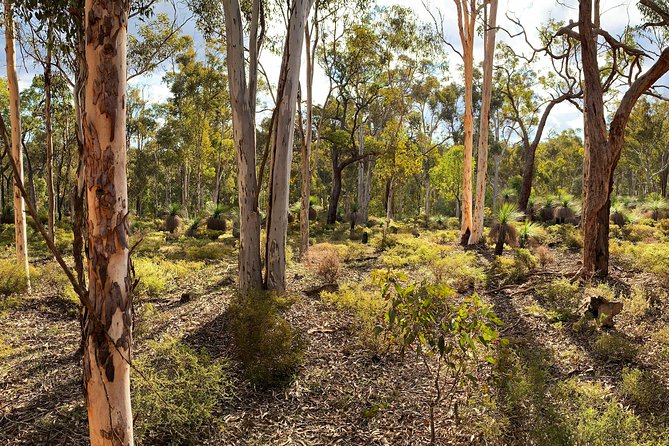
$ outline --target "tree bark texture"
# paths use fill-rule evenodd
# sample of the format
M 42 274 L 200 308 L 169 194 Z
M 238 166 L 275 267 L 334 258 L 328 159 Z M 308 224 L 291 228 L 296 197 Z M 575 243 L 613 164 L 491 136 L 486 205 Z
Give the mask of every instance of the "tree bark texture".
M 7 76 L 9 89 L 10 109 L 11 135 L 12 157 L 18 169 L 20 178 L 15 178 L 13 191 L 14 199 L 15 244 L 17 263 L 25 272 L 27 278 L 29 278 L 26 223 L 25 218 L 25 202 L 17 185 L 17 181 L 23 182 L 23 155 L 21 135 L 20 102 L 17 74 L 15 64 L 14 33 L 13 4 L 12 0 L 4 0 L 5 22 L 5 41 Z
M 82 123 L 84 136 L 85 182 L 87 205 L 89 297 L 92 304 L 92 313 L 85 314 L 83 323 L 84 385 L 89 423 L 91 446 L 112 445 L 133 445 L 132 416 L 130 394 L 130 362 L 132 339 L 132 316 L 130 266 L 128 240 L 128 214 L 126 160 L 126 116 L 125 103 L 126 81 L 126 51 L 128 2 L 123 0 L 85 0 L 85 24 L 87 79 Z
M 483 242 L 484 216 L 488 161 L 488 142 L 490 115 L 490 107 L 492 92 L 492 72 L 494 56 L 496 28 L 497 0 L 490 0 L 490 10 L 487 18 L 484 22 L 484 42 L 485 50 L 483 66 L 483 79 L 481 112 L 479 126 L 479 132 L 476 188 L 476 200 L 472 222 L 472 229 L 468 244 L 473 245 Z

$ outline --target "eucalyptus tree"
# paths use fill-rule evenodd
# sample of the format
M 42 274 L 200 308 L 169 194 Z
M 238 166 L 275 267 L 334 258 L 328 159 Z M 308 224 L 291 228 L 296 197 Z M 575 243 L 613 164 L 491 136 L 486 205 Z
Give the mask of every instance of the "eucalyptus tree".
M 580 57 L 583 70 L 585 157 L 583 175 L 583 203 L 582 224 L 584 232 L 583 273 L 604 276 L 608 275 L 609 249 L 609 228 L 610 198 L 613 188 L 614 173 L 619 160 L 624 142 L 626 128 L 630 114 L 638 99 L 654 85 L 669 69 L 669 47 L 662 48 L 661 53 L 655 56 L 615 38 L 600 27 L 598 0 L 579 0 L 579 20 L 563 27 L 558 31 L 581 44 Z M 628 86 L 607 128 L 604 97 L 609 78 L 623 76 Z M 669 10 L 664 3 L 651 0 L 641 0 L 640 4 L 645 8 L 649 19 L 647 26 L 666 28 L 669 24 Z M 611 60 L 609 68 L 602 73 L 598 56 L 599 39 L 607 45 L 614 56 Z M 652 64 L 644 70 L 639 61 L 644 58 L 652 58 Z
M 18 177 L 14 176 L 14 217 L 16 257 L 18 265 L 25 271 L 26 278 L 29 280 L 28 253 L 27 248 L 27 231 L 25 217 L 25 202 L 16 183 L 23 182 L 23 155 L 21 135 L 21 127 L 20 104 L 18 80 L 15 64 L 15 38 L 14 5 L 12 0 L 4 0 L 4 9 L 5 40 L 6 60 L 6 67 L 9 91 L 11 132 L 11 142 L 13 163 L 17 166 Z

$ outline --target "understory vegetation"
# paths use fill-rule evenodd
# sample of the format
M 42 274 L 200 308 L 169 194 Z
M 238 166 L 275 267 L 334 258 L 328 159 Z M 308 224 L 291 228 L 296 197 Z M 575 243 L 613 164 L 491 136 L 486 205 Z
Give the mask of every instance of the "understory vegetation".
M 246 404 L 257 404 L 295 424 L 302 417 L 299 405 L 329 404 L 332 423 L 344 416 L 363 438 L 374 429 L 394 429 L 391 415 L 410 410 L 425 426 L 409 435 L 415 439 L 443 438 L 452 434 L 472 444 L 613 445 L 667 445 L 667 372 L 663 365 L 669 357 L 669 321 L 664 317 L 669 301 L 665 290 L 668 266 L 666 220 L 648 221 L 612 233 L 611 248 L 615 274 L 605 282 L 575 280 L 580 230 L 572 224 L 536 224 L 523 247 L 505 247 L 502 256 L 458 246 L 458 230 L 441 229 L 437 218 L 427 222 L 395 222 L 384 243 L 382 225 L 368 227 L 368 243 L 352 239 L 346 223 L 327 227 L 314 222 L 315 241 L 307 258 L 290 264 L 288 273 L 294 290 L 288 293 L 260 293 L 241 296 L 235 292 L 236 239 L 230 223 L 224 231 L 166 231 L 155 221 L 134 221 L 133 242 L 140 241 L 133 257 L 136 352 L 133 364 L 133 399 L 137 444 L 197 444 L 215 439 L 232 443 L 249 434 L 259 442 L 271 442 L 273 421 L 260 427 L 257 415 L 244 415 Z M 70 331 L 76 337 L 77 303 L 70 283 L 42 246 L 31 266 L 31 294 L 27 294 L 25 277 L 9 259 L 11 250 L 3 251 L 0 302 L 2 379 L 8 381 L 4 395 L 20 391 L 32 398 L 44 398 L 35 377 L 24 382 L 13 379 L 20 368 L 49 361 L 48 357 L 31 349 L 27 332 L 15 324 L 31 312 L 51 334 Z M 59 415 L 44 416 L 36 427 L 20 433 L 11 423 L 6 431 L 13 438 L 36 439 L 59 423 L 85 423 L 82 400 L 69 403 L 53 400 Z M 585 311 L 592 296 L 625 303 L 611 330 Z M 46 374 L 77 365 L 76 355 L 44 368 Z M 277 392 L 292 396 L 264 406 L 265 397 Z M 19 420 L 22 413 L 17 405 L 6 417 Z M 516 229 L 520 235 L 526 223 L 518 221 Z M 353 406 L 364 403 L 357 416 Z M 56 317 L 56 307 L 67 310 Z

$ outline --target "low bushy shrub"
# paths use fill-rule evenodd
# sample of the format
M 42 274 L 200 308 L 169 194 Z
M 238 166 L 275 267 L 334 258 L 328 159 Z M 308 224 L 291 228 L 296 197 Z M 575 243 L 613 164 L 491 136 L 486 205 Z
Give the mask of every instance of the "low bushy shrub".
M 581 298 L 581 294 L 577 283 L 571 283 L 567 278 L 560 278 L 541 286 L 537 290 L 538 294 L 551 309 L 563 314 L 573 315 L 577 311 Z
M 246 295 L 236 297 L 227 310 L 227 314 L 230 324 L 230 331 L 233 337 L 235 355 L 242 364 L 245 376 L 251 383 L 261 388 L 272 388 L 283 387 L 291 382 L 302 360 L 303 343 L 298 333 L 282 315 L 281 311 L 291 303 L 283 296 L 267 292 L 253 292 Z
M 28 288 L 28 282 L 24 268 L 18 265 L 15 260 L 0 260 L 0 295 L 5 296 L 9 296 L 15 294 L 20 294 L 26 292 Z
M 196 351 L 173 338 L 167 338 L 161 342 L 151 341 L 147 352 L 139 355 L 133 361 L 134 366 L 141 374 L 133 373 L 133 400 L 134 424 L 136 439 L 140 444 L 193 445 L 201 444 L 208 432 L 215 431 L 216 421 L 215 412 L 222 402 L 232 396 L 232 386 L 227 371 L 227 365 L 220 360 L 210 358 L 205 351 Z
M 604 360 L 612 362 L 629 362 L 635 358 L 639 349 L 637 345 L 633 343 L 628 339 L 617 333 L 613 332 L 614 333 L 602 333 L 596 340 L 593 345 L 594 352 Z
M 340 271 L 340 264 L 339 249 L 335 245 L 328 243 L 320 243 L 309 248 L 307 254 L 303 260 L 306 267 L 312 271 L 328 283 L 333 283 L 337 281 Z
M 478 261 L 475 253 L 471 252 L 453 251 L 440 258 L 435 260 L 430 263 L 430 269 L 437 283 L 442 283 L 454 289 L 459 292 L 463 292 L 471 288 L 473 288 L 483 283 L 485 279 L 485 274 L 482 267 L 478 266 Z

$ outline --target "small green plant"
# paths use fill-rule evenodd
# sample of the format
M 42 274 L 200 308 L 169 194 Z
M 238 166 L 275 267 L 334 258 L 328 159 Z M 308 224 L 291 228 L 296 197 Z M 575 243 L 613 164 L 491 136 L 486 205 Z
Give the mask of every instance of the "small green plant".
M 227 310 L 236 356 L 243 366 L 246 378 L 251 382 L 261 388 L 279 388 L 289 384 L 292 380 L 302 360 L 303 343 L 298 333 L 280 313 L 291 303 L 282 295 L 259 291 L 236 297 Z
M 619 334 L 614 332 L 615 333 L 604 333 L 599 336 L 593 345 L 594 352 L 605 360 L 612 362 L 629 362 L 635 358 L 639 349 L 638 346 Z
M 216 422 L 214 411 L 221 403 L 232 395 L 232 385 L 227 373 L 227 366 L 224 362 L 210 358 L 206 352 L 198 352 L 171 337 L 161 342 L 153 341 L 149 343 L 149 351 L 138 356 L 133 362 L 134 367 L 142 373 L 133 375 L 133 403 L 135 435 L 141 444 L 194 445 L 201 444 L 207 432 Z
M 28 283 L 25 270 L 14 261 L 10 260 L 0 260 L 0 295 L 5 296 L 9 296 L 13 294 L 20 294 L 26 292 L 28 287 Z
M 669 392 L 661 383 L 663 381 L 648 371 L 643 371 L 637 368 L 630 368 L 624 367 L 622 374 L 622 380 L 619 387 L 623 395 L 639 408 L 645 411 L 650 412 L 657 409 L 661 409 L 665 403 Z
M 622 310 L 631 315 L 637 321 L 642 319 L 647 314 L 650 309 L 650 304 L 644 288 L 637 286 L 633 286 L 629 298 L 625 300 L 624 309 Z
M 360 284 L 342 286 L 340 290 L 335 292 L 325 292 L 321 293 L 321 299 L 326 302 L 335 304 L 339 308 L 354 312 L 359 320 L 362 327 L 361 331 L 368 335 L 372 333 L 375 327 L 383 317 L 387 308 L 387 302 L 378 293 L 367 290 Z
M 484 282 L 485 278 L 485 274 L 483 268 L 478 265 L 478 261 L 475 253 L 469 252 L 455 251 L 445 254 L 445 257 L 434 260 L 430 264 L 430 269 L 436 281 L 453 288 L 458 292 L 464 292 L 469 289 L 477 286 Z
M 518 211 L 517 207 L 513 204 L 509 203 L 502 204 L 497 212 L 497 220 L 491 229 L 490 234 L 492 238 L 496 240 L 495 251 L 496 256 L 502 255 L 503 249 L 505 243 L 511 246 L 516 246 L 518 242 L 518 231 L 514 223 L 523 216 L 522 212 Z
M 537 289 L 538 293 L 548 306 L 561 314 L 573 316 L 576 312 L 581 299 L 581 295 L 578 284 L 572 283 L 567 278 L 560 278 L 542 286 Z
M 502 323 L 492 311 L 490 306 L 482 302 L 476 294 L 464 299 L 458 299 L 453 290 L 441 285 L 413 284 L 403 284 L 393 273 L 376 271 L 374 279 L 381 287 L 381 294 L 389 303 L 384 325 L 377 326 L 376 333 L 386 332 L 398 342 L 402 354 L 408 349 L 414 350 L 421 359 L 434 387 L 429 409 L 430 433 L 432 444 L 436 444 L 434 408 L 444 400 L 451 407 L 456 391 L 467 390 L 467 383 L 477 384 L 477 379 L 472 373 L 482 357 L 491 364 L 495 362 L 492 352 L 493 346 L 500 341 L 497 329 Z
M 571 195 L 564 193 L 560 193 L 557 198 L 558 204 L 554 211 L 554 219 L 557 224 L 572 223 L 576 223 L 576 218 L 581 212 L 580 205 L 575 201 Z

